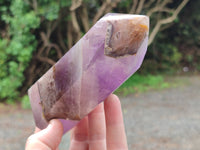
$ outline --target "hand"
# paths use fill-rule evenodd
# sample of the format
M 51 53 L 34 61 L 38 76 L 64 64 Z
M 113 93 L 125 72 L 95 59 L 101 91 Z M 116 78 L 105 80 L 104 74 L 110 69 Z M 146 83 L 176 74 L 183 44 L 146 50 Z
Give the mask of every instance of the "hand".
M 105 100 L 104 104 L 102 103 L 95 108 L 90 114 L 80 121 L 78 125 L 72 130 L 70 148 L 70 150 L 89 150 L 87 149 L 94 150 L 128 150 L 125 131 L 124 126 L 120 102 L 117 96 L 112 94 Z M 43 130 L 38 132 L 32 135 L 28 139 L 26 145 L 26 150 L 30 150 L 37 149 L 47 150 L 51 149 L 53 150 L 57 149 L 61 140 L 63 132 L 63 128 L 61 123 L 57 120 L 52 120 L 47 128 Z

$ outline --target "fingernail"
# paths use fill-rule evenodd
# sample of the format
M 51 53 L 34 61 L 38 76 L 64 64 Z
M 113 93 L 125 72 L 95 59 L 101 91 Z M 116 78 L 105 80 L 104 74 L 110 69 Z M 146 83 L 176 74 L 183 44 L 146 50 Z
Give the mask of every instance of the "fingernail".
M 119 99 L 117 95 L 113 94 L 110 94 L 108 97 L 108 99 L 113 100 L 118 100 Z
M 49 124 L 54 125 L 52 124 L 56 124 L 54 123 L 58 121 L 61 122 L 57 119 L 54 119 L 50 120 Z

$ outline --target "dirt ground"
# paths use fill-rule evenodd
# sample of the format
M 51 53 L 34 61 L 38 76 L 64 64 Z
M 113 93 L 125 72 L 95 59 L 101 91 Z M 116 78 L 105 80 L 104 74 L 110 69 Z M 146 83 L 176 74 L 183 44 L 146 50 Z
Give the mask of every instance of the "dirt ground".
M 200 86 L 200 77 L 195 76 L 191 77 L 182 77 L 181 80 L 188 82 L 183 85 L 176 87 L 158 91 L 151 91 L 141 94 L 133 95 L 125 97 L 121 97 L 121 101 L 123 110 L 129 149 L 132 150 L 198 150 L 200 146 L 200 94 L 199 90 Z M 0 149 L 5 150 L 24 149 L 26 138 L 34 131 L 34 123 L 31 111 L 22 109 L 17 106 L 7 106 L 0 103 Z M 60 148 L 61 150 L 68 149 L 69 143 L 69 134 L 66 134 L 63 139 Z

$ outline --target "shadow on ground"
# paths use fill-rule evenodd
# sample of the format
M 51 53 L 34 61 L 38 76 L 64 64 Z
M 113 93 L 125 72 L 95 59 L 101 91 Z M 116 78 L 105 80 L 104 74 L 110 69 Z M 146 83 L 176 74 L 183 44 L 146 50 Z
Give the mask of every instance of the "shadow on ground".
M 131 150 L 194 150 L 199 149 L 200 145 L 200 94 L 199 90 L 200 84 L 200 77 L 190 77 L 187 84 L 174 88 L 167 89 L 162 91 L 153 91 L 137 95 L 125 97 L 121 97 L 121 101 L 124 114 L 124 118 L 129 148 Z M 18 149 L 24 149 L 26 138 L 34 131 L 34 124 L 32 114 L 30 110 L 23 110 L 17 107 L 0 105 L 0 141 L 1 149 L 7 150 Z M 69 136 L 68 134 L 64 136 L 60 149 L 62 150 L 68 149 L 69 144 Z

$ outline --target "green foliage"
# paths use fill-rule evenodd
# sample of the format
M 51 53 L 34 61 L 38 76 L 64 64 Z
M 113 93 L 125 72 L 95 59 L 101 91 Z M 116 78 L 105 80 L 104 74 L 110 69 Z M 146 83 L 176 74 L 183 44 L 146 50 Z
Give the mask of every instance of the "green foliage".
M 68 42 L 71 40 L 73 45 L 77 36 L 77 32 L 72 25 L 72 17 L 69 9 L 72 4 L 72 0 L 62 0 L 58 1 L 52 0 L 38 0 L 34 1 L 12 0 L 0 0 L 0 82 L 0 101 L 7 100 L 8 103 L 18 100 L 22 97 L 29 86 L 51 66 L 42 62 L 37 57 L 36 59 L 39 50 L 46 41 L 41 38 L 41 33 L 43 33 L 47 36 L 50 36 L 46 39 L 50 44 L 57 45 L 63 54 L 65 50 L 69 48 Z M 200 71 L 200 54 L 199 49 L 200 31 L 197 26 L 200 22 L 200 1 L 190 1 L 186 7 L 182 12 L 181 16 L 177 18 L 172 26 L 164 32 L 158 33 L 153 43 L 148 49 L 146 57 L 140 71 L 144 76 L 137 75 L 137 74 L 130 78 L 118 91 L 124 91 L 125 93 L 145 91 L 156 87 L 167 87 L 162 76 L 153 76 L 148 74 L 164 72 L 173 73 L 185 66 L 195 68 Z M 103 1 L 89 0 L 83 0 L 82 5 L 76 9 L 77 22 L 79 25 L 81 34 L 85 33 L 82 20 L 83 8 L 86 7 L 88 17 L 89 25 L 92 25 L 92 21 L 94 17 L 103 3 Z M 132 7 L 134 1 L 130 0 L 121 0 L 111 12 L 128 13 Z M 46 47 L 45 51 L 41 55 L 56 61 L 57 57 L 57 47 Z M 158 20 L 162 18 L 162 16 L 158 16 L 154 13 L 151 17 L 151 27 L 153 28 Z M 180 1 L 172 1 L 169 6 L 169 8 L 174 8 Z M 28 103 L 27 95 L 21 99 L 24 106 Z M 141 14 L 145 14 L 150 8 L 146 7 L 142 9 Z M 30 71 L 29 68 L 35 68 L 34 72 L 35 74 L 26 74 Z M 33 76 L 33 80 L 27 86 L 27 79 L 28 78 Z M 169 26 L 165 26 L 161 29 L 164 29 Z M 70 33 L 72 39 L 69 38 Z M 21 90 L 23 86 L 25 89 Z M 40 74 L 36 73 L 35 72 L 40 72 Z
M 34 11 L 30 10 L 28 5 L 21 0 L 14 0 L 10 5 L 9 9 L 1 8 L 2 11 L 3 9 L 3 13 L 0 18 L 9 26 L 7 36 L 7 38 L 0 39 L 0 61 L 1 65 L 0 70 L 0 78 L 1 76 L 0 85 L 0 99 L 5 99 L 5 98 L 9 101 L 15 100 L 19 95 L 18 88 L 23 85 L 24 77 L 23 73 L 27 66 L 32 56 L 32 52 L 36 49 L 37 40 L 36 42 L 35 37 L 30 31 L 36 28 L 39 26 L 40 20 L 36 15 Z
M 125 12 L 123 11 L 127 12 L 129 12 L 127 11 L 131 9 L 130 8 L 132 5 L 133 1 L 131 0 L 122 0 L 119 4 L 118 8 L 119 10 L 120 11 Z
M 180 17 L 180 22 L 176 24 L 175 25 L 175 30 L 177 31 L 177 35 L 175 39 L 176 43 L 179 43 L 179 49 L 180 51 L 183 55 L 182 59 L 182 63 L 183 65 L 188 67 L 190 69 L 188 70 L 199 71 L 200 57 L 200 49 L 199 51 L 200 43 L 200 31 L 198 26 L 200 23 L 200 8 L 199 10 L 200 5 L 200 1 L 190 1 L 187 7 L 187 9 L 185 9 Z M 188 10 L 192 10 L 193 11 L 188 11 Z
M 159 75 L 143 75 L 135 74 L 129 78 L 126 82 L 121 85 L 119 89 L 117 89 L 116 93 L 119 94 L 121 94 L 125 96 L 129 94 L 145 92 L 146 91 L 154 89 L 160 89 L 167 88 L 171 85 L 170 84 L 164 81 L 163 76 Z
M 141 73 L 146 74 L 150 74 L 165 73 L 169 74 L 176 73 L 177 68 L 180 68 L 181 64 L 182 57 L 182 53 L 180 53 L 176 46 L 175 46 L 171 44 L 157 44 L 157 47 L 151 48 L 153 47 L 149 47 L 145 61 L 143 63 L 142 68 L 140 71 Z
M 200 8 L 199 10 L 200 5 L 200 1 L 190 1 L 186 10 L 185 8 L 180 18 L 180 20 L 178 24 L 176 24 L 176 29 L 179 37 L 180 35 L 181 37 L 182 38 L 178 38 L 177 41 L 178 42 L 184 42 L 184 44 L 196 45 L 200 46 L 200 42 L 199 44 L 200 38 L 200 31 L 198 26 L 200 22 Z M 188 10 L 192 10 L 193 11 L 188 11 Z
M 179 52 L 177 47 L 175 45 L 169 44 L 161 44 L 157 46 L 158 50 L 159 48 L 161 52 L 159 56 L 159 58 L 162 60 L 158 60 L 162 62 L 162 64 L 168 66 L 166 67 L 171 67 L 173 64 L 173 68 L 174 67 L 179 64 L 182 56 L 180 52 Z
M 21 100 L 21 104 L 22 108 L 26 109 L 30 109 L 31 107 L 28 95 L 27 95 L 23 96 L 23 98 Z
M 21 88 L 25 79 L 24 73 L 26 69 L 29 65 L 29 63 L 32 58 L 33 51 L 37 49 L 38 42 L 36 38 L 37 33 L 35 33 L 36 29 L 42 25 L 46 26 L 46 21 L 53 21 L 58 19 L 60 9 L 63 7 L 68 7 L 71 5 L 71 1 L 66 1 L 62 0 L 59 2 L 52 0 L 38 0 L 36 5 L 32 4 L 28 2 L 24 2 L 23 0 L 15 0 L 11 1 L 0 1 L 0 27 L 3 27 L 2 31 L 6 33 L 6 35 L 0 37 L 0 79 L 1 77 L 0 84 L 0 101 L 8 100 L 9 102 L 14 101 L 19 99 L 20 93 L 19 89 Z M 51 55 L 56 55 L 52 53 L 56 50 L 50 52 Z M 43 18 L 43 20 L 40 19 Z
M 43 16 L 48 20 L 50 21 L 54 20 L 58 18 L 59 8 L 59 6 L 57 2 L 55 1 L 47 1 L 47 2 L 45 5 L 43 2 L 43 7 L 40 7 L 39 10 L 39 14 Z M 62 2 L 61 4 L 63 5 L 67 5 L 67 4 Z M 42 1 L 41 2 L 42 4 Z
M 60 6 L 63 7 L 70 7 L 72 2 L 69 0 L 60 0 Z
M 11 1 L 0 1 L 0 25 L 3 29 L 2 30 L 7 34 L 0 37 L 0 79 L 1 77 L 0 84 L 0 101 L 8 100 L 9 102 L 18 100 L 20 95 L 20 90 L 19 90 L 22 86 L 25 79 L 24 73 L 26 69 L 29 65 L 29 63 L 32 58 L 33 51 L 37 49 L 38 42 L 36 38 L 37 33 L 35 33 L 36 29 L 42 25 L 43 22 L 45 27 L 44 19 L 47 21 L 53 21 L 58 19 L 59 13 L 61 7 L 68 7 L 71 5 L 71 1 L 66 1 L 62 0 L 59 2 L 51 0 L 38 0 L 36 5 L 32 5 L 27 1 L 26 3 L 22 0 L 15 0 Z M 54 51 L 49 52 L 52 54 Z M 40 19 L 43 18 L 43 20 Z

